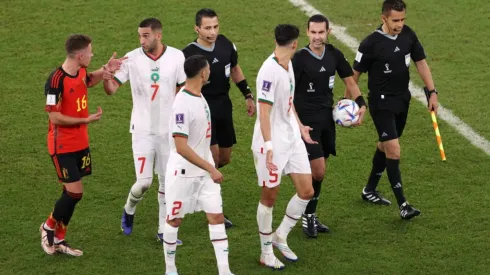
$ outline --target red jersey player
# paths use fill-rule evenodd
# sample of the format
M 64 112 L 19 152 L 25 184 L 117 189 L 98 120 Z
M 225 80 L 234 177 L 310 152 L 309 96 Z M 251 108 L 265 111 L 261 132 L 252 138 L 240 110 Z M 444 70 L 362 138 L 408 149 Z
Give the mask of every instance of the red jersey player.
M 46 107 L 49 117 L 49 124 L 47 140 L 49 151 L 59 179 L 63 184 L 63 191 L 61 196 L 55 204 L 54 209 L 45 222 L 40 227 L 42 248 L 47 254 L 51 255 L 58 252 L 75 256 L 80 256 L 84 253 L 78 249 L 71 248 L 65 240 L 66 229 L 77 203 L 81 200 L 83 193 L 82 177 L 91 174 L 91 160 L 87 124 L 97 121 L 101 118 L 102 110 L 99 106 L 95 114 L 88 114 L 88 97 L 87 88 L 96 85 L 103 79 L 112 78 L 112 72 L 118 69 L 125 58 L 115 59 L 115 52 L 106 65 L 94 72 L 88 74 L 87 69 L 93 55 L 90 36 L 80 34 L 70 35 L 65 43 L 65 47 L 67 55 L 66 59 L 62 65 L 51 73 L 45 85 Z

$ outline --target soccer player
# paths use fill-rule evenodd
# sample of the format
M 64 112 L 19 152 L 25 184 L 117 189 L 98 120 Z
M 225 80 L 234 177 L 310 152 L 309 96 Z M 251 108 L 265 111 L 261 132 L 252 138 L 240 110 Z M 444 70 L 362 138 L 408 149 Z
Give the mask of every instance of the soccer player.
M 48 150 L 56 170 L 59 180 L 63 185 L 63 190 L 61 196 L 54 205 L 54 209 L 45 222 L 40 227 L 42 248 L 47 254 L 52 255 L 58 252 L 74 256 L 83 256 L 83 251 L 71 247 L 65 240 L 67 229 L 76 205 L 83 198 L 83 186 L 81 178 L 92 174 L 92 161 L 89 146 L 88 128 L 87 124 L 98 121 L 102 114 L 102 110 L 99 106 L 96 113 L 89 114 L 88 107 L 88 95 L 87 88 L 97 85 L 103 78 L 110 78 L 110 71 L 118 69 L 125 58 L 115 59 L 116 54 L 100 69 L 94 72 L 88 73 L 86 69 L 89 65 L 92 57 L 92 41 L 89 36 L 81 34 L 75 34 L 68 37 L 65 43 L 65 48 L 67 55 L 63 64 L 51 73 L 45 85 L 46 107 L 49 117 L 49 125 L 47 138 Z
M 219 34 L 219 21 L 216 12 L 210 9 L 201 9 L 196 13 L 195 24 L 195 28 L 198 38 L 188 45 L 183 51 L 186 57 L 198 54 L 206 56 L 211 68 L 211 73 L 209 81 L 203 88 L 202 92 L 210 107 L 212 116 L 211 149 L 214 160 L 218 168 L 222 167 L 230 163 L 231 159 L 232 146 L 236 143 L 236 137 L 233 123 L 232 108 L 232 103 L 229 95 L 230 83 L 230 77 L 245 97 L 247 110 L 249 116 L 253 116 L 256 109 L 253 96 L 238 62 L 238 55 L 236 46 L 222 34 Z M 225 218 L 225 224 L 228 229 L 233 226 L 231 221 Z
M 228 243 L 222 211 L 222 201 L 220 184 L 223 180 L 223 176 L 215 166 L 210 149 L 211 131 L 211 116 L 210 109 L 201 92 L 202 87 L 207 83 L 210 73 L 210 67 L 206 57 L 201 55 L 195 55 L 186 59 L 184 66 L 185 73 L 187 77 L 185 88 L 177 94 L 171 113 L 170 155 L 167 167 L 166 181 L 167 199 L 169 206 L 167 210 L 167 221 L 164 226 L 164 246 L 166 269 L 166 275 L 177 274 L 175 262 L 177 233 L 185 214 L 190 214 L 199 211 L 205 211 L 209 223 L 210 238 L 216 254 L 219 275 L 231 275 L 228 262 Z
M 295 76 L 291 59 L 297 48 L 299 29 L 295 26 L 287 24 L 280 24 L 275 29 L 275 38 L 276 46 L 274 52 L 265 60 L 260 69 L 256 80 L 257 96 L 259 107 L 253 135 L 252 148 L 258 183 L 261 188 L 261 196 L 257 211 L 257 219 L 262 252 L 260 258 L 261 263 L 274 269 L 283 269 L 285 265 L 275 257 L 272 246 L 277 247 L 288 261 L 297 261 L 298 257 L 289 247 L 287 243 L 288 234 L 301 216 L 314 192 L 312 185 L 311 171 L 305 145 L 302 139 L 311 144 L 315 143 L 308 134 L 311 128 L 302 124 L 298 117 L 293 103 L 295 90 Z M 272 232 L 272 210 L 278 194 L 282 175 L 289 175 L 296 189 L 296 193 L 288 203 L 285 216 L 276 231 Z
M 311 138 L 319 143 L 313 144 L 305 143 L 312 172 L 312 182 L 314 190 L 314 194 L 307 206 L 302 218 L 303 231 L 308 237 L 317 238 L 318 232 L 325 233 L 330 231 L 328 227 L 320 222 L 316 214 L 317 205 L 326 168 L 326 161 L 330 155 L 336 156 L 336 148 L 335 144 L 336 138 L 335 125 L 332 114 L 334 81 L 336 72 L 340 76 L 360 107 L 358 123 L 361 123 L 366 109 L 366 105 L 357 85 L 352 77 L 353 73 L 352 69 L 342 52 L 332 45 L 328 44 L 329 22 L 325 16 L 318 14 L 309 18 L 307 25 L 307 34 L 309 38 L 309 44 L 305 47 L 296 52 L 292 60 L 296 82 L 294 103 L 300 121 L 312 127 Z
M 159 224 L 157 239 L 161 240 L 166 214 L 165 189 L 165 170 L 169 152 L 168 129 L 169 115 L 176 93 L 185 82 L 185 74 L 183 68 L 185 58 L 181 50 L 162 44 L 162 24 L 157 18 L 148 18 L 139 23 L 138 34 L 141 46 L 125 55 L 129 58 L 115 74 L 114 79 L 104 81 L 104 87 L 107 94 L 111 95 L 115 93 L 120 85 L 129 80 L 130 82 L 133 101 L 133 107 L 130 125 L 130 131 L 132 135 L 132 146 L 136 176 L 136 181 L 131 188 L 122 214 L 121 229 L 125 235 L 130 235 L 132 231 L 136 206 L 143 198 L 144 193 L 148 190 L 152 183 L 154 170 L 158 175 L 159 187 L 158 191 L 159 213 Z
M 365 38 L 360 45 L 354 61 L 354 79 L 356 83 L 362 73 L 368 72 L 369 104 L 369 109 L 379 137 L 379 141 L 372 162 L 373 166 L 367 184 L 361 194 L 362 199 L 368 202 L 381 205 L 391 205 L 390 201 L 384 198 L 375 190 L 382 174 L 386 167 L 390 184 L 397 201 L 402 219 L 410 219 L 421 214 L 420 211 L 409 204 L 404 195 L 401 175 L 399 167 L 400 159 L 400 145 L 399 141 L 406 124 L 411 96 L 409 89 L 409 72 L 410 60 L 413 60 L 421 78 L 430 91 L 429 110 L 437 111 L 438 105 L 438 97 L 423 48 L 414 31 L 405 24 L 406 10 L 406 4 L 401 0 L 387 0 L 383 2 L 381 18 L 383 22 L 376 30 Z

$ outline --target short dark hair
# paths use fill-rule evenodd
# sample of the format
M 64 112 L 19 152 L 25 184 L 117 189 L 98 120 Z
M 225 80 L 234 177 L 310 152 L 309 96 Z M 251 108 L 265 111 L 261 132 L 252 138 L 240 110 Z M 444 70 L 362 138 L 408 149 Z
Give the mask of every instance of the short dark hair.
M 187 58 L 184 63 L 184 71 L 187 77 L 188 78 L 192 78 L 198 75 L 201 71 L 203 69 L 208 65 L 208 62 L 206 57 L 202 55 L 194 55 Z
M 195 22 L 196 26 L 200 26 L 202 22 L 202 18 L 205 17 L 212 18 L 217 17 L 217 13 L 213 10 L 208 8 L 204 8 L 197 11 L 195 18 Z
M 326 23 L 326 28 L 328 31 L 329 27 L 329 21 L 324 15 L 320 14 L 317 14 L 310 17 L 307 23 L 308 30 L 311 22 L 318 23 Z
M 289 44 L 295 40 L 299 37 L 300 32 L 298 27 L 290 24 L 280 24 L 276 26 L 275 31 L 275 37 L 276 43 L 280 46 L 284 46 Z
M 147 27 L 151 28 L 152 31 L 158 30 L 162 30 L 162 24 L 159 19 L 153 18 L 147 18 L 142 21 L 141 22 L 139 25 L 140 28 L 147 28 Z
M 87 48 L 88 46 L 92 41 L 91 37 L 87 35 L 83 34 L 71 34 L 67 39 L 65 43 L 65 48 L 67 55 L 71 55 L 75 53 L 80 50 Z
M 391 12 L 393 10 L 400 12 L 406 10 L 406 3 L 402 0 L 385 0 L 382 5 L 382 14 L 385 14 L 383 15 L 388 16 Z

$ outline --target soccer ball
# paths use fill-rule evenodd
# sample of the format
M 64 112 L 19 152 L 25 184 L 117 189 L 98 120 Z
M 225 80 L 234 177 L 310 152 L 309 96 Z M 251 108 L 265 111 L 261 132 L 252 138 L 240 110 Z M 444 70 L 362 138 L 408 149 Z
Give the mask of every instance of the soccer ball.
M 359 111 L 359 106 L 353 101 L 349 99 L 341 99 L 336 105 L 333 110 L 333 118 L 336 124 L 337 124 L 344 127 L 349 127 L 353 124 L 357 122 L 360 116 L 355 114 Z

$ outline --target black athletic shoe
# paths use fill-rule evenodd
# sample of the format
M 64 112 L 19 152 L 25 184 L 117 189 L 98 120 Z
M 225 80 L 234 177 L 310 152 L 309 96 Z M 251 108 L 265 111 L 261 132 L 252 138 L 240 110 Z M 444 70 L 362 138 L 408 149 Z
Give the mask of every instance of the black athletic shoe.
M 313 214 L 314 216 L 315 224 L 317 231 L 317 232 L 322 233 L 329 233 L 330 231 L 329 227 L 321 223 L 316 215 L 317 214 Z
M 415 208 L 408 204 L 408 202 L 404 202 L 400 207 L 400 217 L 403 219 L 408 220 L 412 219 L 412 218 L 420 215 L 421 213 L 421 211 Z
M 318 233 L 315 221 L 315 215 L 313 214 L 303 214 L 302 217 L 302 227 L 303 231 L 308 237 L 313 238 L 317 238 Z
M 391 205 L 391 202 L 383 197 L 382 196 L 378 191 L 367 192 L 366 193 L 365 188 L 363 188 L 361 196 L 362 199 L 371 203 L 379 205 Z
M 232 227 L 233 227 L 233 223 L 229 220 L 227 216 L 224 216 L 224 220 L 225 228 L 228 229 Z

